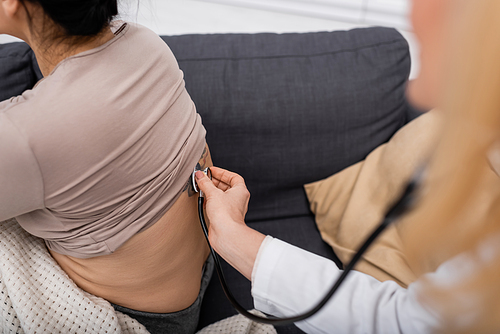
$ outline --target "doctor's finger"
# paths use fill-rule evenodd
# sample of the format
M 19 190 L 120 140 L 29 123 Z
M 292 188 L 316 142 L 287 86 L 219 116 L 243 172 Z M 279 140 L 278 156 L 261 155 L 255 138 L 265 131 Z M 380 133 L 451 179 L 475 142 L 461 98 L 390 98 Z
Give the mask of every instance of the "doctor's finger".
M 211 167 L 212 176 L 213 180 L 221 184 L 222 185 L 217 185 L 220 189 L 224 184 L 230 188 L 237 187 L 241 186 L 246 188 L 245 182 L 243 178 L 238 174 L 221 168 L 215 167 Z
M 200 172 L 197 176 L 196 174 L 197 184 L 201 185 L 200 189 L 206 193 L 207 193 L 204 188 L 204 186 L 206 186 L 205 182 L 209 182 L 215 187 L 224 192 L 231 188 L 230 185 L 223 182 L 218 179 L 217 176 L 214 176 L 212 170 L 215 167 L 211 167 L 210 169 L 210 173 L 211 177 L 209 177 L 200 171 Z
M 196 181 L 197 185 L 199 189 L 205 193 L 205 195 L 210 196 L 219 190 L 217 186 L 211 181 L 209 177 L 207 177 L 202 171 L 198 171 L 195 173 Z

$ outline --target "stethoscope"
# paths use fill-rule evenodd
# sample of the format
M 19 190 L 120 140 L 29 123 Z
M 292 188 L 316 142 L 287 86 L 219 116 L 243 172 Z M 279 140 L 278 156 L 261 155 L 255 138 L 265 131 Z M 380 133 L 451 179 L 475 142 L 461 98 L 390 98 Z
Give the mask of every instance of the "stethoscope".
M 277 318 L 273 317 L 267 318 L 256 315 L 249 312 L 238 303 L 228 288 L 220 262 L 219 257 L 210 244 L 208 236 L 208 229 L 204 217 L 204 196 L 203 192 L 199 190 L 196 183 L 195 174 L 199 169 L 195 168 L 191 180 L 194 191 L 199 193 L 198 204 L 198 212 L 201 225 L 212 256 L 214 260 L 215 266 L 221 285 L 226 296 L 233 306 L 239 313 L 253 321 L 274 325 L 286 325 L 307 319 L 317 313 L 330 299 L 338 289 L 369 247 L 386 228 L 399 218 L 411 208 L 412 208 L 415 201 L 417 184 L 419 177 L 415 178 L 409 182 L 399 200 L 395 202 L 389 210 L 382 221 L 372 234 L 368 237 L 348 264 L 344 269 L 342 273 L 322 300 L 317 305 L 307 312 L 292 317 L 282 318 Z M 212 176 L 209 166 L 201 171 L 212 180 Z

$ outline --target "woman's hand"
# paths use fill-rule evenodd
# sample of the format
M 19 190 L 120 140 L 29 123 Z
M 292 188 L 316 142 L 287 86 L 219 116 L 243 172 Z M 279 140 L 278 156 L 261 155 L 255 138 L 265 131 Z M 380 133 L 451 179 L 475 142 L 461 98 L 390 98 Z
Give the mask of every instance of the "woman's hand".
M 216 167 L 211 167 L 212 181 L 200 170 L 196 174 L 196 180 L 199 188 L 205 195 L 205 206 L 207 218 L 209 222 L 209 239 L 212 246 L 225 260 L 238 270 L 245 276 L 250 279 L 255 259 L 261 244 L 265 236 L 247 226 L 244 220 L 247 211 L 250 194 L 246 186 L 243 178 L 239 175 Z

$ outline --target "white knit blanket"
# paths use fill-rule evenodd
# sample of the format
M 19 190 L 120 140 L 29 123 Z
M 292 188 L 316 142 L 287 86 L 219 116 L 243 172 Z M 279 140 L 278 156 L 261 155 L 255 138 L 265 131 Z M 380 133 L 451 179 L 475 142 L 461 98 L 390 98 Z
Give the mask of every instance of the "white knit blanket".
M 59 266 L 48 252 L 43 241 L 31 235 L 22 229 L 15 220 L 0 222 L 0 327 L 3 333 L 59 333 L 63 334 L 72 333 L 110 333 L 137 334 L 148 333 L 144 326 L 128 316 L 114 310 L 108 301 L 85 292 L 78 287 L 74 283 Z M 240 316 L 236 316 L 221 321 L 202 330 L 202 334 L 222 333 L 261 334 L 276 333 L 273 327 L 254 323 Z
M 254 322 L 243 316 L 239 314 L 234 316 L 220 321 L 206 327 L 196 334 L 224 334 L 228 333 L 235 334 L 277 334 L 277 333 L 273 326 Z M 263 316 L 262 313 L 255 310 L 250 311 L 250 312 L 258 315 Z
M 3 333 L 128 333 L 148 333 L 144 327 L 136 321 L 125 315 L 115 311 L 109 302 L 101 298 L 96 297 L 78 288 L 49 254 L 42 240 L 27 233 L 13 219 L 0 224 L 0 324 Z

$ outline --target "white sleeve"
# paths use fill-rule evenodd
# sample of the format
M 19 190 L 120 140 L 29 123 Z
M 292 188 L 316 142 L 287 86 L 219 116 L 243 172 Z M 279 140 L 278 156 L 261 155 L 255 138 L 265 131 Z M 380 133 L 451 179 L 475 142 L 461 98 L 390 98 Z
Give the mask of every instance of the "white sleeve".
M 307 333 L 425 333 L 432 332 L 439 324 L 437 316 L 430 310 L 423 307 L 417 299 L 417 293 L 421 285 L 417 281 L 406 290 L 390 280 L 383 283 L 368 275 L 353 270 L 348 276 L 341 287 L 323 309 L 311 318 L 295 324 Z M 303 250 L 276 239 L 267 237 L 260 250 L 252 274 L 252 293 L 256 309 L 268 314 L 280 317 L 293 316 L 308 310 L 315 306 L 330 288 L 341 272 L 332 261 Z
M 36 159 L 27 141 L 8 117 L 5 113 L 0 113 L 0 222 L 37 209 L 44 208 L 44 193 L 42 176 Z

